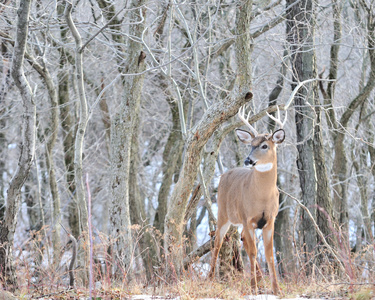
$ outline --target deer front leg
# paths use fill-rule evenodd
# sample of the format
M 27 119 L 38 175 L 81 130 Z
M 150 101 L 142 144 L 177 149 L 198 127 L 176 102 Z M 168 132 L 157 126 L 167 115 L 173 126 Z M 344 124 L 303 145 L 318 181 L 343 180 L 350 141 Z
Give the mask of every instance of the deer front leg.
M 214 247 L 212 252 L 211 265 L 209 274 L 209 278 L 214 278 L 215 274 L 216 263 L 219 253 L 221 247 L 223 242 L 224 237 L 228 230 L 230 226 L 230 222 L 228 221 L 224 224 L 223 225 L 221 220 L 218 220 L 218 223 L 216 231 L 215 238 Z
M 266 260 L 267 262 L 270 273 L 273 293 L 276 295 L 280 295 L 280 289 L 277 280 L 276 270 L 275 267 L 273 249 L 273 243 L 274 225 L 274 221 L 272 221 L 267 227 L 263 228 L 263 239 L 264 243 Z
M 252 278 L 251 281 L 252 286 L 256 285 L 255 284 L 255 279 L 258 284 L 262 278 L 262 273 L 259 264 L 257 260 L 255 260 L 256 266 L 256 279 Z M 242 240 L 245 249 L 245 251 L 248 246 L 247 245 L 247 241 L 245 236 L 242 231 L 241 241 Z
M 255 240 L 255 232 L 254 228 L 249 229 L 244 227 L 243 232 L 243 236 L 244 246 L 250 260 L 250 268 L 251 284 L 254 294 L 257 295 L 257 283 L 258 279 L 257 272 L 257 268 L 259 271 L 259 266 L 258 266 L 256 261 L 257 251 Z

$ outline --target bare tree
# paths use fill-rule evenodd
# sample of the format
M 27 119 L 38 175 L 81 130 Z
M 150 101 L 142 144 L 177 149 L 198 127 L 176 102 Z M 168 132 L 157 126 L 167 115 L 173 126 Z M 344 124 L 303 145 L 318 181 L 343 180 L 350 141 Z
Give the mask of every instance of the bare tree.
M 308 208 L 312 210 L 312 214 L 316 219 L 317 183 L 317 176 L 314 158 L 314 125 L 315 113 L 313 109 L 317 95 L 316 82 L 313 81 L 301 88 L 295 98 L 295 120 L 297 132 L 297 145 L 298 153 L 297 164 L 299 175 L 302 194 L 302 201 Z M 309 0 L 305 1 L 300 1 L 295 5 L 289 9 L 287 23 L 287 39 L 290 46 L 291 64 L 293 72 L 293 81 L 292 88 L 294 89 L 300 81 L 317 78 L 315 61 L 314 42 L 314 21 L 313 2 Z M 303 230 L 303 237 L 306 248 L 306 252 L 312 254 L 315 252 L 317 243 L 315 230 L 311 221 L 306 215 L 304 215 Z M 287 6 L 291 5 L 294 1 L 288 1 Z
M 166 267 L 169 271 L 169 274 L 173 274 L 174 269 L 178 275 L 181 271 L 182 265 L 183 251 L 182 246 L 183 222 L 189 196 L 201 162 L 201 153 L 208 140 L 216 129 L 227 120 L 236 114 L 239 108 L 246 103 L 252 98 L 251 87 L 251 63 L 250 58 L 251 54 L 250 29 L 249 25 L 250 19 L 251 5 L 251 1 L 247 1 L 238 6 L 237 11 L 236 25 L 237 35 L 235 45 L 237 65 L 237 79 L 235 87 L 231 96 L 226 98 L 211 105 L 204 114 L 199 122 L 187 139 L 187 145 L 184 160 L 179 179 L 174 188 L 170 201 L 171 205 L 168 210 L 165 222 L 165 246 L 167 263 Z
M 74 144 L 76 132 L 76 124 L 73 115 L 71 111 L 72 109 L 69 103 L 70 99 L 69 87 L 72 85 L 69 81 L 68 61 L 68 57 L 70 57 L 68 50 L 64 47 L 59 47 L 58 49 L 60 53 L 59 67 L 59 71 L 57 75 L 58 81 L 58 98 L 60 123 L 63 137 L 64 164 L 66 169 L 66 178 L 67 188 L 69 192 L 69 197 L 71 200 L 69 204 L 69 214 L 68 221 L 74 237 L 77 238 L 80 234 L 79 216 L 76 198 L 76 187 L 74 169 Z M 65 25 L 64 13 L 65 7 L 61 2 L 57 7 L 58 20 L 60 24 L 60 35 L 62 43 L 67 44 L 67 37 L 69 30 Z
M 4 222 L 1 223 L 0 232 L 0 242 L 2 246 L 0 249 L 0 266 L 3 283 L 7 289 L 14 290 L 17 286 L 17 280 L 13 264 L 13 255 L 12 251 L 18 211 L 20 207 L 20 195 L 21 189 L 30 171 L 35 151 L 35 146 L 36 128 L 35 124 L 36 120 L 36 108 L 33 97 L 33 93 L 24 73 L 23 66 L 27 40 L 28 32 L 28 26 L 31 2 L 26 0 L 20 2 L 18 13 L 16 39 L 13 56 L 13 61 L 11 73 L 17 87 L 21 95 L 24 110 L 22 116 L 22 143 L 20 149 L 20 155 L 17 169 L 9 185 L 6 202 L 5 217 Z
M 83 178 L 83 165 L 82 161 L 84 137 L 88 120 L 88 110 L 83 77 L 83 45 L 80 33 L 78 31 L 73 21 L 71 16 L 72 4 L 67 0 L 64 15 L 65 13 L 65 18 L 76 44 L 75 55 L 76 74 L 77 80 L 79 99 L 80 104 L 79 107 L 79 121 L 75 138 L 74 159 L 75 180 L 76 186 L 77 202 L 79 210 L 79 223 L 81 232 L 88 234 L 88 215 Z
M 116 247 L 114 252 L 118 258 L 123 272 L 131 274 L 131 264 L 133 253 L 133 245 L 131 231 L 131 224 L 129 210 L 129 203 L 130 161 L 132 145 L 132 137 L 139 119 L 140 99 L 143 86 L 145 63 L 145 54 L 142 50 L 142 44 L 137 41 L 130 40 L 128 44 L 126 67 L 126 73 L 131 74 L 124 77 L 123 81 L 124 87 L 124 92 L 119 111 L 112 120 L 111 125 L 111 165 L 112 175 L 111 182 L 112 202 L 110 219 Z M 147 1 L 132 1 L 131 6 L 130 18 L 131 24 L 129 30 L 133 35 L 139 38 L 142 34 L 144 30 L 145 18 L 145 5 Z M 117 273 L 121 270 L 117 268 Z
M 328 125 L 331 126 L 334 143 L 335 154 L 333 164 L 333 180 L 335 192 L 333 205 L 336 218 L 338 222 L 343 228 L 344 233 L 348 238 L 349 224 L 347 191 L 348 165 L 348 160 L 345 148 L 345 140 L 350 120 L 357 109 L 361 107 L 368 98 L 375 86 L 374 77 L 375 79 L 375 54 L 374 50 L 375 28 L 374 14 L 372 9 L 365 3 L 360 1 L 357 8 L 364 13 L 366 22 L 366 34 L 368 53 L 370 60 L 369 69 L 367 77 L 367 82 L 361 87 L 357 96 L 352 99 L 344 113 L 338 117 L 333 104 L 335 85 L 330 83 L 325 91 L 323 84 L 319 85 L 326 103 L 329 108 L 328 112 L 329 120 Z M 340 4 L 335 3 L 334 8 L 334 43 L 331 47 L 330 68 L 329 79 L 335 80 L 337 77 L 337 70 L 339 46 L 339 41 L 341 34 L 340 14 L 341 12 Z

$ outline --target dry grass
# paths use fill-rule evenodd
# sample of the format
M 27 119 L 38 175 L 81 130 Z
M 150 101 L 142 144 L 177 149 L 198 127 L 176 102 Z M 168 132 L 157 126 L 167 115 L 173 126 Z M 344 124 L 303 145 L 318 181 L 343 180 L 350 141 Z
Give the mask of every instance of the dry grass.
M 206 278 L 204 270 L 197 268 L 191 268 L 178 280 L 171 282 L 166 279 L 162 270 L 150 280 L 146 280 L 141 261 L 139 257 L 135 257 L 136 272 L 135 277 L 130 283 L 126 281 L 115 281 L 110 275 L 110 263 L 105 257 L 108 241 L 101 237 L 101 244 L 95 248 L 95 254 L 102 257 L 102 264 L 96 268 L 94 276 L 96 283 L 93 293 L 94 299 L 131 299 L 131 295 L 144 295 L 163 296 L 170 299 L 177 297 L 181 299 L 201 299 L 205 298 L 224 299 L 242 299 L 246 296 L 252 294 L 248 272 L 230 277 L 225 280 L 216 279 L 212 281 Z M 294 298 L 298 297 L 328 299 L 356 299 L 360 300 L 375 299 L 375 276 L 373 252 L 373 247 L 367 247 L 358 254 L 342 251 L 341 258 L 349 272 L 345 274 L 339 273 L 333 262 L 327 258 L 319 267 L 313 267 L 311 274 L 307 276 L 304 267 L 290 268 L 296 271 L 278 279 L 284 298 Z M 46 256 L 47 250 L 40 248 L 40 244 L 28 243 L 16 258 L 15 263 L 20 287 L 16 295 L 20 299 L 77 299 L 89 296 L 88 284 L 81 280 L 80 274 L 85 273 L 80 267 L 75 270 L 76 282 L 75 289 L 68 289 L 68 279 L 67 267 L 71 254 L 71 250 L 67 248 L 58 268 L 52 266 L 50 257 Z M 268 275 L 265 275 L 258 285 L 258 294 L 271 294 L 271 286 Z M 298 264 L 297 260 L 291 263 Z
M 163 296 L 170 299 L 177 297 L 183 300 L 210 298 L 219 299 L 244 299 L 245 296 L 252 294 L 249 277 L 242 275 L 235 276 L 223 281 L 217 279 L 212 281 L 198 274 L 189 273 L 179 280 L 172 283 L 167 283 L 162 280 L 150 282 L 146 283 L 144 279 L 137 279 L 127 285 L 122 282 L 102 283 L 97 283 L 96 288 L 93 292 L 94 299 L 131 299 L 131 295 L 142 295 Z M 311 278 L 310 280 L 303 276 L 298 280 L 280 279 L 280 286 L 283 293 L 283 298 L 294 298 L 299 297 L 308 298 L 331 299 L 356 299 L 360 300 L 375 299 L 375 284 L 356 282 L 349 284 L 346 282 L 338 280 L 328 282 L 328 278 Z M 87 288 L 77 288 L 69 291 L 65 285 L 56 286 L 47 285 L 48 277 L 46 280 L 38 286 L 23 286 L 17 296 L 21 299 L 36 299 L 40 297 L 44 299 L 76 299 L 89 296 L 89 292 Z M 267 275 L 259 284 L 259 294 L 271 294 L 270 283 Z

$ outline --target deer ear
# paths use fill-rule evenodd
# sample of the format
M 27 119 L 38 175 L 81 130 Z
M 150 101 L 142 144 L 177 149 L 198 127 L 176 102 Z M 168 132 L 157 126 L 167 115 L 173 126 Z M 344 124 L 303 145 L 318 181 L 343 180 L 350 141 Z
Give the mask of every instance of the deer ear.
M 236 129 L 236 134 L 240 141 L 246 144 L 252 143 L 251 142 L 254 137 L 251 133 L 245 130 L 240 129 Z
M 282 129 L 280 129 L 276 131 L 272 134 L 272 141 L 277 144 L 281 144 L 284 141 L 285 137 L 285 131 Z

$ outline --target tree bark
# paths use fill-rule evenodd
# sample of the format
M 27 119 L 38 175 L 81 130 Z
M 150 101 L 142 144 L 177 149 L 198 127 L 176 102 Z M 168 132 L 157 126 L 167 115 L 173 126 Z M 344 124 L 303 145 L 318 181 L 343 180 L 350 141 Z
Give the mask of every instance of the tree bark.
M 36 110 L 31 88 L 24 74 L 23 65 L 28 33 L 28 26 L 31 2 L 27 0 L 22 0 L 20 4 L 18 11 L 16 39 L 13 56 L 13 63 L 11 73 L 14 81 L 21 95 L 23 108 L 22 123 L 22 140 L 20 150 L 20 155 L 17 168 L 10 182 L 7 194 L 7 203 L 4 221 L 0 226 L 0 260 L 1 278 L 3 285 L 6 289 L 14 290 L 17 286 L 17 281 L 15 271 L 13 265 L 13 255 L 12 250 L 17 220 L 17 216 L 20 206 L 20 197 L 21 189 L 29 173 L 35 152 L 36 124 Z
M 324 152 L 324 149 L 322 133 L 321 112 L 318 94 L 316 93 L 314 98 L 316 118 L 315 121 L 313 141 L 314 156 L 314 160 L 317 178 L 318 178 L 317 182 L 316 201 L 317 207 L 319 208 L 317 211 L 317 223 L 320 229 L 331 246 L 337 245 L 335 242 L 335 237 L 333 233 L 332 223 L 333 218 L 333 212 L 331 194 Z M 331 219 L 331 225 L 327 217 L 327 216 Z
M 3 70 L 2 75 L 2 83 L 0 89 L 0 104 L 3 104 L 9 89 L 11 82 L 11 74 L 10 69 L 11 53 L 9 49 L 5 40 L 1 38 L 0 51 L 1 51 Z M 0 155 L 3 159 L 0 160 L 0 174 L 3 174 L 5 172 L 6 168 L 5 162 L 7 161 L 5 151 L 7 143 L 5 131 L 1 129 L 0 134 Z M 3 180 L 0 186 L 0 222 L 4 221 L 5 207 L 5 183 Z M 6 128 L 6 123 L 5 118 L 0 118 L 0 128 Z M 0 115 L 4 115 L 6 111 L 5 106 L 2 108 L 0 108 Z M 8 20 L 8 17 L 4 15 L 4 18 Z
M 120 259 L 120 265 L 130 276 L 133 247 L 132 244 L 130 213 L 129 215 L 129 193 L 130 159 L 132 144 L 132 139 L 136 125 L 139 120 L 140 100 L 141 93 L 143 86 L 144 74 L 134 75 L 124 76 L 124 93 L 119 111 L 112 120 L 111 125 L 111 164 L 112 176 L 111 181 L 112 203 L 110 220 L 115 241 L 115 249 Z M 145 69 L 145 55 L 142 49 L 142 44 L 130 39 L 128 45 L 126 71 L 131 74 L 142 73 Z M 129 31 L 135 36 L 140 37 L 144 29 L 145 11 L 146 0 L 141 1 L 132 1 L 131 8 L 130 21 L 134 24 L 130 26 Z
M 159 190 L 158 199 L 158 207 L 155 216 L 154 224 L 155 228 L 159 230 L 163 235 L 164 231 L 164 227 L 165 217 L 167 215 L 168 201 L 171 186 L 173 181 L 173 177 L 179 167 L 178 168 L 177 163 L 182 155 L 184 143 L 181 131 L 180 121 L 177 103 L 174 98 L 170 97 L 168 102 L 172 116 L 172 128 L 163 152 L 163 178 L 161 186 Z
M 312 215 L 316 220 L 316 199 L 317 177 L 314 159 L 314 125 L 315 114 L 312 108 L 315 104 L 314 100 L 316 96 L 316 89 L 313 82 L 299 90 L 295 98 L 295 121 L 297 132 L 297 148 L 298 152 L 297 163 L 303 202 L 311 211 Z M 303 0 L 288 10 L 287 23 L 287 39 L 290 45 L 291 59 L 291 64 L 293 72 L 293 80 L 292 89 L 294 89 L 297 83 L 307 79 L 316 78 L 315 57 L 313 46 L 313 26 L 314 21 L 313 4 L 312 0 Z M 310 219 L 303 213 L 303 234 L 307 255 L 313 255 L 315 250 L 317 241 L 314 227 Z M 295 0 L 287 0 L 287 6 L 292 4 Z
M 132 139 L 129 173 L 129 207 L 131 224 L 141 226 L 139 237 L 139 245 L 142 259 L 146 274 L 147 280 L 151 280 L 154 274 L 154 266 L 158 266 L 160 263 L 157 249 L 158 245 L 155 243 L 153 235 L 154 235 L 153 230 L 149 226 L 149 220 L 146 213 L 144 205 L 145 200 L 141 193 L 138 177 L 139 177 L 140 161 L 140 151 L 138 138 L 139 132 L 140 119 L 138 119 L 135 123 Z

